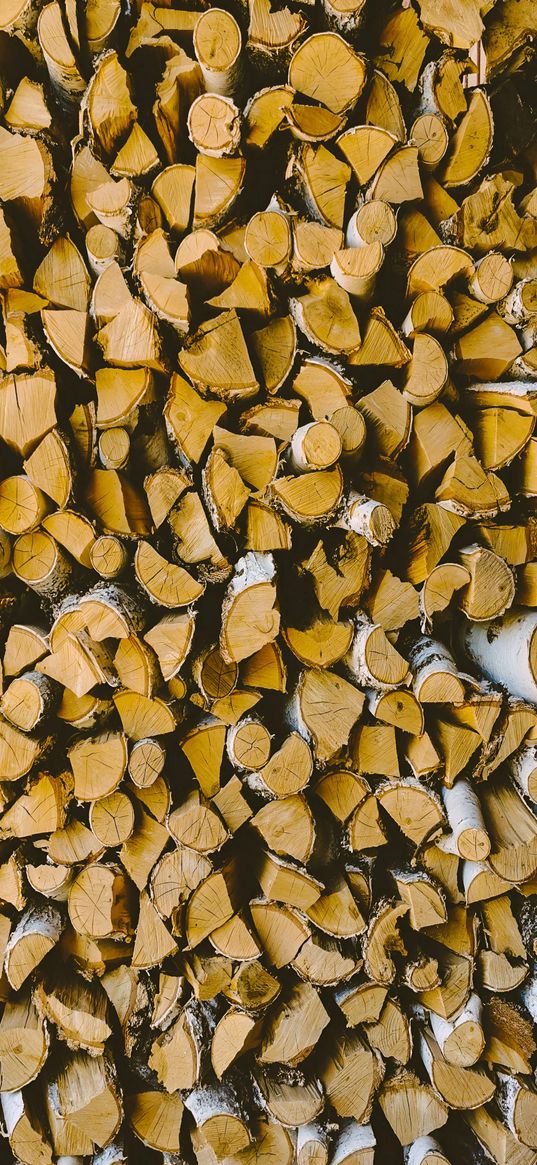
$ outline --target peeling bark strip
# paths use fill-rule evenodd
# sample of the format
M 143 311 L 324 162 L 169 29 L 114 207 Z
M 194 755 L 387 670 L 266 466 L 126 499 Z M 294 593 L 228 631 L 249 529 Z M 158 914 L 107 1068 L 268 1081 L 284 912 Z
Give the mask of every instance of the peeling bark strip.
M 537 1165 L 537 970 L 537 434 L 536 0 L 244 0 L 219 6 L 167 0 L 0 0 L 0 1136 L 8 1165 L 482 1165 Z

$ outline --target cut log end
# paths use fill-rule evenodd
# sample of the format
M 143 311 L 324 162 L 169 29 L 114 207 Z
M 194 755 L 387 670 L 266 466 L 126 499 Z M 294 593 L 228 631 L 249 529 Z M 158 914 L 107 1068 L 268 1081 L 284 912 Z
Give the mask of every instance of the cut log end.
M 121 1165 L 130 1159 L 209 1165 L 446 1165 L 456 1160 L 534 1165 L 537 1151 L 535 1083 L 537 824 L 537 273 L 534 9 L 528 0 L 328 0 L 217 6 L 113 0 L 1 0 L 0 25 L 0 1106 L 7 1158 L 23 1165 Z

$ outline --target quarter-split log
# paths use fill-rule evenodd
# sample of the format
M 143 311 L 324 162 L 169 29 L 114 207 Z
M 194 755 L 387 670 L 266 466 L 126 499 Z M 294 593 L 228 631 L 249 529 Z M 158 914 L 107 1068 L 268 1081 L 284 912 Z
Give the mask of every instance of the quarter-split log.
M 0 0 L 0 1090 L 2 1160 L 24 1165 L 470 1165 L 535 1165 L 537 1158 L 536 1040 L 537 740 L 537 174 L 534 0 L 224 0 L 225 7 L 174 0 Z

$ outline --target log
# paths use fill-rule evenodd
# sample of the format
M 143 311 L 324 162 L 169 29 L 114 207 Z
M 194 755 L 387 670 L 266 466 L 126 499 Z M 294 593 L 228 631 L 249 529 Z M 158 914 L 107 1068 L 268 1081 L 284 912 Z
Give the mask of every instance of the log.
M 534 12 L 528 0 L 330 0 L 272 5 L 266 0 L 217 7 L 111 0 L 3 0 L 0 25 L 0 893 L 0 1101 L 6 1158 L 22 1165 L 122 1165 L 132 1159 L 204 1165 L 449 1165 L 449 1161 L 529 1165 L 537 1160 L 534 1058 L 537 850 L 537 436 L 537 188 L 532 126 L 535 77 Z

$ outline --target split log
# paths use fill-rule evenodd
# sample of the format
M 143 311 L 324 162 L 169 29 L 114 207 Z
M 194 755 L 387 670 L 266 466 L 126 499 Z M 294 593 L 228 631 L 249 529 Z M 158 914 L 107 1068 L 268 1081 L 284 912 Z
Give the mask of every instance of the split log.
M 414 1074 L 403 1069 L 384 1084 L 380 1098 L 380 1103 L 388 1121 L 401 1144 L 408 1145 L 446 1123 L 448 1111 L 446 1104 L 430 1086 L 422 1084 Z
M 535 432 L 537 198 L 531 129 L 533 13 L 527 0 L 405 0 L 379 12 L 370 0 L 274 5 L 265 0 L 199 11 L 145 1 L 5 0 L 0 15 L 0 295 L 0 776 L 0 1098 L 8 1156 L 27 1165 L 116 1165 L 141 1155 L 208 1165 L 370 1165 L 383 1155 L 411 1165 L 447 1165 L 454 1154 L 530 1165 L 536 1154 L 534 925 L 531 916 L 537 873 L 537 756 L 536 553 L 537 440 Z

